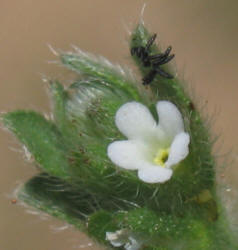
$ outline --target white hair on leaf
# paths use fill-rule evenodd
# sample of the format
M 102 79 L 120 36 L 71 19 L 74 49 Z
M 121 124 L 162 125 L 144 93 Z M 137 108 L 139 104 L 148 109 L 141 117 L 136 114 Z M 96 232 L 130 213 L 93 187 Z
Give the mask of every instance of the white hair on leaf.
M 78 47 L 74 45 L 71 45 L 71 46 L 75 51 L 77 53 L 70 52 L 62 53 L 61 51 L 61 54 L 66 54 L 74 56 L 78 56 L 89 61 L 92 61 L 97 64 L 101 66 L 99 67 L 104 67 L 111 70 L 112 72 L 113 73 L 118 75 L 125 79 L 125 81 L 128 81 L 134 84 L 135 84 L 135 78 L 132 72 L 128 67 L 124 67 L 118 64 L 114 64 L 112 63 L 106 58 L 102 56 L 93 54 L 89 52 L 86 52 L 82 50 Z

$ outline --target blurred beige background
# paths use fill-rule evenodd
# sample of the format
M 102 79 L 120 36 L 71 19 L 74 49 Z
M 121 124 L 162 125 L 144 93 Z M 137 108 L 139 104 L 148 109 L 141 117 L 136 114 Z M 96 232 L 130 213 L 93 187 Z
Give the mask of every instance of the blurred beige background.
M 143 3 L 147 3 L 144 15 L 145 22 L 151 31 L 158 34 L 160 44 L 164 47 L 171 44 L 176 55 L 176 66 L 178 71 L 187 81 L 196 95 L 197 102 L 207 102 L 205 110 L 210 114 L 216 113 L 212 129 L 213 133 L 220 135 L 219 145 L 221 149 L 219 154 L 230 152 L 228 159 L 234 163 L 224 171 L 228 189 L 231 194 L 236 195 L 235 189 L 238 181 L 237 161 L 238 143 L 238 83 L 237 79 L 238 61 L 238 2 L 221 0 L 182 0 L 178 1 L 168 0 L 155 0 L 145 1 L 139 0 L 121 1 L 103 0 L 68 0 L 36 1 L 28 0 L 14 1 L 0 0 L 0 111 L 9 111 L 15 109 L 34 109 L 43 112 L 49 112 L 49 102 L 46 92 L 46 87 L 42 79 L 43 75 L 67 79 L 65 71 L 53 64 L 46 63 L 56 59 L 46 44 L 65 50 L 70 50 L 70 44 L 75 44 L 84 50 L 103 55 L 112 61 L 131 66 L 127 44 L 128 34 L 127 29 L 132 29 L 139 19 Z M 0 250 L 49 250 L 98 249 L 87 237 L 72 228 L 65 227 L 64 223 L 54 218 L 40 217 L 31 210 L 22 207 L 19 203 L 11 204 L 13 193 L 17 186 L 32 176 L 36 171 L 31 163 L 26 161 L 21 153 L 22 149 L 11 135 L 1 130 L 0 135 L 0 151 L 1 163 L 0 186 Z M 221 162 L 225 157 L 219 157 Z

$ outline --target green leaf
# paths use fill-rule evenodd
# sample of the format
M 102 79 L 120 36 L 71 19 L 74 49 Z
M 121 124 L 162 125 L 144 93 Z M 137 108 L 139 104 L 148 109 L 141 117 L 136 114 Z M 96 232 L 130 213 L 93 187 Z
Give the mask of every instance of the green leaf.
M 64 86 L 62 85 L 57 81 L 53 81 L 51 82 L 50 83 L 50 89 L 53 105 L 53 110 L 54 120 L 56 124 L 59 129 L 63 129 L 65 124 L 65 114 L 66 110 L 65 107 L 68 95 L 67 91 L 64 90 Z
M 91 215 L 88 222 L 88 234 L 96 239 L 100 242 L 107 244 L 110 242 L 106 241 L 106 232 L 116 232 L 114 231 L 118 230 L 117 223 L 114 221 L 112 212 L 111 214 L 103 210 L 101 210 Z
M 85 204 L 80 202 L 80 198 L 85 197 L 85 192 L 81 190 L 76 190 L 71 186 L 60 179 L 49 175 L 44 173 L 42 173 L 34 177 L 26 183 L 20 191 L 18 196 L 21 200 L 34 207 L 53 216 L 57 217 L 69 223 L 74 225 L 81 230 L 84 229 L 84 224 L 86 216 L 86 213 L 91 212 L 90 207 Z
M 80 53 L 62 53 L 60 56 L 62 63 L 68 68 L 80 74 L 80 75 L 84 75 L 95 78 L 104 82 L 112 86 L 118 87 L 128 93 L 132 98 L 132 100 L 140 100 L 140 96 L 139 94 L 133 78 L 130 74 L 130 72 L 128 72 L 117 65 L 116 66 L 112 64 L 104 58 L 94 56 L 88 53 L 85 53 L 81 51 L 77 51 Z
M 53 106 L 53 108 L 54 122 L 59 131 L 60 131 L 64 141 L 67 146 L 67 148 L 71 150 L 75 150 L 79 141 L 79 137 L 78 132 L 75 127 L 72 121 L 72 120 L 69 119 L 68 115 L 67 104 L 69 100 L 69 94 L 68 90 L 65 90 L 64 86 L 57 81 L 53 81 L 55 82 L 50 82 L 50 89 Z
M 62 140 L 61 136 L 56 127 L 53 123 L 47 120 L 40 114 L 33 111 L 23 111 L 19 110 L 19 111 L 10 112 L 2 116 L 2 119 L 5 126 L 16 135 L 17 138 L 26 146 L 30 153 L 34 156 L 35 160 L 40 166 L 44 170 L 52 175 L 61 177 L 66 179 L 67 177 L 68 162 L 66 156 L 67 151 Z

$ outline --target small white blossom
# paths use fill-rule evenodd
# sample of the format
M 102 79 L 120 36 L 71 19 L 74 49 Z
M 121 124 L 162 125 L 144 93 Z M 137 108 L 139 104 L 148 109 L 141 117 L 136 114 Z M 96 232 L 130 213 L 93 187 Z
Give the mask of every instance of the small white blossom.
M 116 125 L 123 135 L 124 134 L 129 140 L 117 141 L 110 144 L 107 151 L 108 157 L 119 167 L 130 170 L 138 170 L 138 177 L 143 181 L 149 183 L 163 183 L 171 178 L 173 171 L 171 167 L 177 164 L 181 161 L 188 155 L 189 151 L 188 147 L 190 140 L 189 134 L 184 132 L 184 125 L 182 116 L 180 112 L 174 104 L 168 101 L 159 101 L 156 106 L 159 120 L 158 124 L 157 124 L 148 108 L 142 104 L 137 102 L 130 102 L 122 105 L 116 113 L 115 120 Z
M 127 250 L 139 250 L 141 246 L 141 243 L 135 239 L 136 238 L 132 236 L 128 230 L 124 229 L 113 232 L 106 232 L 106 240 L 110 241 L 111 245 L 115 247 L 120 247 L 124 246 L 124 249 Z

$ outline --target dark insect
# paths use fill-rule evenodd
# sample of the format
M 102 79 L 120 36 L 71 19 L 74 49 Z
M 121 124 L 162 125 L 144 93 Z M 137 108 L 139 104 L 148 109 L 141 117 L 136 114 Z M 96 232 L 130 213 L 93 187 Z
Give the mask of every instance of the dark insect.
M 160 68 L 160 66 L 165 64 L 172 60 L 173 59 L 175 55 L 173 54 L 169 55 L 172 49 L 171 45 L 166 49 L 164 53 L 154 54 L 156 55 L 150 55 L 149 51 L 156 38 L 156 34 L 154 34 L 147 42 L 146 46 L 145 47 L 141 46 L 132 48 L 131 50 L 131 54 L 132 56 L 136 55 L 141 61 L 142 62 L 144 67 L 151 67 L 151 69 L 149 72 L 142 80 L 143 85 L 147 85 L 151 83 L 154 79 L 157 74 L 165 78 L 172 79 L 173 77 L 172 75 L 166 72 Z

